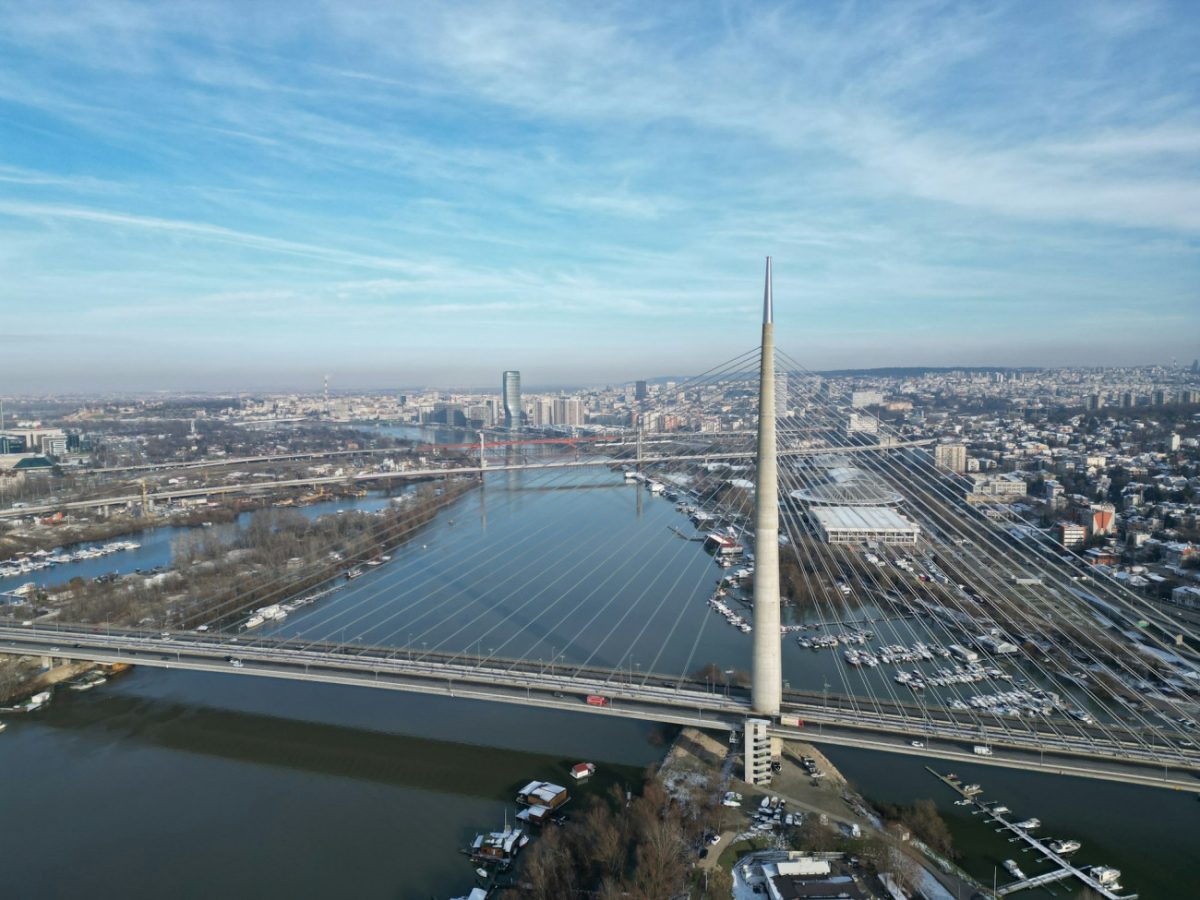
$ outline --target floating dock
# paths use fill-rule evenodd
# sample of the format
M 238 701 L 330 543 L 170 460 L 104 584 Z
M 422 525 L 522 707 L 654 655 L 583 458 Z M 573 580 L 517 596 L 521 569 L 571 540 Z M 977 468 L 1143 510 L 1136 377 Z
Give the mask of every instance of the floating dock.
M 1055 864 L 1058 868 L 1049 872 L 1022 879 L 997 888 L 996 897 L 1004 897 L 1020 891 L 1050 884 L 1070 878 L 1076 879 L 1107 900 L 1137 900 L 1138 894 L 1118 894 L 1119 885 L 1103 884 L 1084 869 L 1075 865 L 1063 856 L 1052 851 L 1048 845 L 1000 814 L 995 812 L 979 799 L 980 792 L 967 792 L 957 779 L 950 778 L 927 766 L 925 769 L 961 796 L 963 800 L 1001 827 L 998 831 L 1010 831 L 1015 837 L 1010 840 L 1021 840 L 1043 858 Z

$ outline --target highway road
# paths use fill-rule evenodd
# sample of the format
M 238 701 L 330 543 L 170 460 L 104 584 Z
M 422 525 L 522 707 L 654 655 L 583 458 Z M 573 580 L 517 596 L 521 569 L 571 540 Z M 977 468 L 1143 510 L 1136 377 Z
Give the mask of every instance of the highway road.
M 738 689 L 726 693 L 664 675 L 641 675 L 533 661 L 488 659 L 452 654 L 424 654 L 392 648 L 305 644 L 260 637 L 247 638 L 216 634 L 0 625 L 0 651 L 31 655 L 374 687 L 738 731 L 751 713 L 748 699 Z M 931 709 L 923 721 L 903 707 L 870 709 L 859 699 L 788 691 L 784 718 L 772 722 L 773 735 L 883 751 L 1097 778 L 1200 792 L 1200 752 L 1178 748 L 1147 748 L 1131 729 L 1120 746 L 1106 745 L 1099 736 L 1030 731 L 1019 733 L 996 726 L 954 722 L 948 710 Z M 977 756 L 971 748 L 982 742 L 993 748 L 992 756 Z M 608 698 L 604 706 L 588 705 L 588 694 Z M 792 715 L 802 720 L 804 726 L 785 725 Z M 920 749 L 910 744 L 918 739 L 926 744 Z
M 392 471 L 353 473 L 340 476 L 327 476 L 171 489 L 148 493 L 146 499 L 152 502 L 166 502 L 181 499 L 238 494 L 256 494 L 281 489 L 403 480 L 442 478 L 453 475 L 476 475 L 489 472 L 520 471 L 540 471 L 613 465 L 615 461 L 608 456 L 559 462 L 428 468 Z M 132 494 L 0 509 L 0 519 L 52 514 L 56 512 L 126 505 L 142 502 L 142 494 Z M 722 452 L 717 451 L 696 454 L 644 457 L 640 464 L 644 468 L 663 462 L 701 462 L 716 459 L 753 458 L 756 452 Z M 888 447 L 872 446 L 838 448 L 839 453 L 863 452 L 900 449 L 931 444 L 929 440 L 898 442 Z M 815 455 L 829 452 L 827 448 L 803 448 L 779 451 L 779 456 Z

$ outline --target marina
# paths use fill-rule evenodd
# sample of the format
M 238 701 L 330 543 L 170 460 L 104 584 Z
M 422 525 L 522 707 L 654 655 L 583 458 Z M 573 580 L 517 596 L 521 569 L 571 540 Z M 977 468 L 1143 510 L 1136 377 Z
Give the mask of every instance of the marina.
M 1004 859 L 1002 866 L 1014 880 L 995 888 L 995 897 L 1005 897 L 1022 891 L 1045 886 L 1073 878 L 1107 900 L 1137 900 L 1138 894 L 1121 894 L 1120 871 L 1105 865 L 1077 866 L 1065 857 L 1081 848 L 1080 842 L 1069 839 L 1043 840 L 1030 834 L 1041 827 L 1041 822 L 1036 816 L 1017 822 L 1006 817 L 1009 810 L 1001 805 L 980 800 L 983 790 L 979 784 L 963 785 L 957 775 L 940 773 L 926 765 L 926 770 L 944 784 L 960 795 L 959 804 L 972 806 L 974 814 L 980 814 L 999 827 L 994 830 L 998 833 L 1012 835 L 1009 839 L 1010 843 L 1022 843 L 1039 858 L 1055 866 L 1051 871 L 1028 876 L 1013 859 Z
M 131 541 L 119 540 L 66 552 L 41 550 L 32 551 L 0 562 L 0 579 L 24 575 L 79 561 L 96 559 L 122 552 L 134 551 L 140 548 L 142 544 Z

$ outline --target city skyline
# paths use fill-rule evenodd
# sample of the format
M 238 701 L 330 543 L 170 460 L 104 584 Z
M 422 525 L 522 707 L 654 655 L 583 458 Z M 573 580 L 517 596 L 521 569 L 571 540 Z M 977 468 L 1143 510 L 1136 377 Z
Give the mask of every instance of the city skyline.
M 454 11 L 379 10 L 370 5 L 259 7 L 47 3 L 9 11 L 0 33 L 7 64 L 0 89 L 7 125 L 0 161 L 5 390 L 300 389 L 328 371 L 335 386 L 369 388 L 397 384 L 483 385 L 512 365 L 548 384 L 599 384 L 695 370 L 754 345 L 762 256 L 775 256 L 779 345 L 814 369 L 917 365 L 1050 366 L 1188 362 L 1196 356 L 1200 122 L 1192 73 L 1197 17 L 1185 4 L 1102 4 L 1046 10 L 1032 23 L 1019 6 L 899 5 L 883 10 L 684 8 L 669 12 L 614 6 L 585 11 L 546 4 L 527 14 L 492 3 Z

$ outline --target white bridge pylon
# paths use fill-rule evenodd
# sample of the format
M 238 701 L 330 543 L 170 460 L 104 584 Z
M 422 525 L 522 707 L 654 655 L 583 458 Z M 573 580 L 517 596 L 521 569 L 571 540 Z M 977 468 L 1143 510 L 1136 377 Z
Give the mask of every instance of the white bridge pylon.
M 754 638 L 753 646 L 752 705 L 756 714 L 775 717 L 779 715 L 782 701 L 782 676 L 780 616 L 779 517 L 775 407 L 775 362 L 773 309 L 772 262 L 769 256 L 766 263 L 761 348 L 755 513 L 755 546 L 756 562 L 753 579 Z

